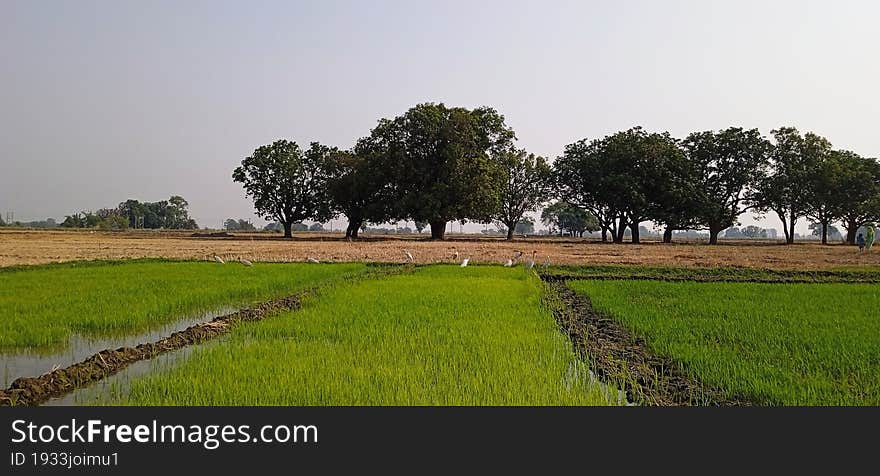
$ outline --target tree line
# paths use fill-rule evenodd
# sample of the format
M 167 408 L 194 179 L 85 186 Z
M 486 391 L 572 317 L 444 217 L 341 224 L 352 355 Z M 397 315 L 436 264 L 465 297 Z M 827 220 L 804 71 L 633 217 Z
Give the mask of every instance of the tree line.
M 794 242 L 796 222 L 805 218 L 821 227 L 822 243 L 827 243 L 828 229 L 838 222 L 845 228 L 848 242 L 852 243 L 859 227 L 880 219 L 880 167 L 875 159 L 865 158 L 853 152 L 835 149 L 826 138 L 789 127 L 774 129 L 768 139 L 757 130 L 732 127 L 724 130 L 695 132 L 682 139 L 636 127 L 597 139 L 584 139 L 565 146 L 563 154 L 552 163 L 516 146 L 516 134 L 493 107 L 467 108 L 424 102 L 396 117 L 380 119 L 372 131 L 347 150 L 312 142 L 304 151 L 293 141 L 281 140 L 258 148 L 231 174 L 254 202 L 258 215 L 283 225 L 285 237 L 291 237 L 293 224 L 307 220 L 322 222 L 341 214 L 348 218 L 347 237 L 356 238 L 366 224 L 405 220 L 429 227 L 433 239 L 443 239 L 449 221 L 495 222 L 504 226 L 510 240 L 525 215 L 546 205 L 541 218 L 554 229 L 581 236 L 586 232 L 601 231 L 602 241 L 640 241 L 640 223 L 650 221 L 663 227 L 665 243 L 679 230 L 708 230 L 711 244 L 717 243 L 720 232 L 736 225 L 742 213 L 775 214 L 781 220 L 787 244 Z
M 110 230 L 133 229 L 197 229 L 198 225 L 194 219 L 190 218 L 188 210 L 189 203 L 181 196 L 172 196 L 168 199 L 155 202 L 142 202 L 131 199 L 121 203 L 115 208 L 105 208 L 94 211 L 85 211 L 66 216 L 60 226 L 71 228 L 97 228 Z

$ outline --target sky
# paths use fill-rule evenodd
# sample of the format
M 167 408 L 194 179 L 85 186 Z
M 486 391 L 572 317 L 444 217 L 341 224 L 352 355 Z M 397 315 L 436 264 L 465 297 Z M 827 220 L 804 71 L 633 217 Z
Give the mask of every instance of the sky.
M 765 134 L 775 127 L 792 126 L 825 136 L 837 147 L 880 158 L 880 91 L 880 28 L 880 3 L 869 1 L 443 1 L 320 1 L 306 2 L 86 1 L 0 0 L 0 213 L 14 212 L 17 220 L 27 221 L 114 206 L 130 197 L 151 202 L 182 194 L 200 225 L 217 227 L 225 217 L 257 219 L 240 185 L 231 181 L 232 170 L 259 146 L 283 137 L 305 145 L 312 141 L 348 148 L 384 117 L 392 117 L 423 101 L 470 107 L 488 105 L 498 109 L 517 133 L 520 147 L 552 159 L 569 143 L 585 138 L 598 138 L 636 125 L 682 137 L 691 132 L 737 126 L 758 128 Z M 761 224 L 779 228 L 775 215 Z M 742 217 L 743 224 L 757 223 L 749 216 Z

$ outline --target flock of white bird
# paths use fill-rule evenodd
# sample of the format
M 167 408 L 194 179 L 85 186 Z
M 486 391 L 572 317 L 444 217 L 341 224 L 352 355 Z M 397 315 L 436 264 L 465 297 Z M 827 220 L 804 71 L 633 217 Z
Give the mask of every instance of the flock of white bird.
M 502 265 L 505 267 L 513 267 L 518 265 L 524 253 L 521 251 L 515 251 L 517 252 Z M 523 262 L 526 269 L 531 269 L 535 267 L 537 258 L 537 251 L 533 251 L 531 257 Z M 404 249 L 403 252 L 407 263 L 414 263 L 414 257 L 410 250 Z M 237 261 L 247 267 L 252 267 L 252 262 L 244 258 L 238 258 Z M 213 255 L 213 261 L 220 264 L 224 264 L 227 262 L 218 255 Z M 460 267 L 467 267 L 470 261 L 470 257 L 464 257 L 461 262 Z M 452 258 L 454 262 L 458 261 L 460 256 L 457 250 L 453 252 Z M 315 264 L 320 262 L 313 257 L 309 256 L 307 262 Z M 549 256 L 542 265 L 542 267 L 547 267 L 551 264 Z

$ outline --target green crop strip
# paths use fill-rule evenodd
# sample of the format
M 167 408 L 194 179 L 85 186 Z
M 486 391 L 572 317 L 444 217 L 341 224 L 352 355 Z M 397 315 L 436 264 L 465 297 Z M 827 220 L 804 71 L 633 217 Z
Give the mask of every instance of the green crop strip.
M 798 405 L 880 405 L 880 286 L 868 284 L 782 284 L 666 282 L 654 281 L 573 281 L 568 284 L 575 290 L 588 296 L 596 310 L 617 319 L 646 341 L 654 351 L 681 363 L 686 370 L 700 380 L 727 392 L 767 404 Z
M 180 262 L 146 260 L 121 263 L 52 265 L 30 268 L 24 267 L 0 273 L 0 351 L 13 352 L 23 350 L 48 352 L 63 349 L 72 334 L 94 337 L 109 337 L 138 333 L 192 314 L 246 305 L 299 292 L 323 281 L 364 272 L 363 264 L 255 264 L 248 268 L 238 263 Z
M 237 328 L 224 341 L 195 348 L 184 361 L 132 380 L 128 389 L 118 392 L 100 403 L 150 405 L 586 405 L 616 403 L 616 396 L 590 380 L 586 365 L 576 357 L 566 336 L 559 331 L 550 312 L 541 306 L 541 284 L 535 275 L 524 270 L 487 267 L 434 266 L 417 269 L 415 273 L 336 286 L 304 301 L 303 309 Z

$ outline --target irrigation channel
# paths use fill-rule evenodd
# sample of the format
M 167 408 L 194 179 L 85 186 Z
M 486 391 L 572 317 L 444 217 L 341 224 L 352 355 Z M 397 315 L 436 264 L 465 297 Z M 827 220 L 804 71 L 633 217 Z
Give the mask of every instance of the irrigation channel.
M 40 352 L 28 350 L 21 352 L 0 354 L 2 361 L 2 388 L 6 388 L 18 378 L 44 374 L 58 368 L 67 367 L 81 361 L 106 349 L 122 347 L 133 347 L 145 342 L 153 342 L 176 332 L 182 331 L 188 328 L 241 310 L 235 307 L 223 307 L 217 310 L 188 315 L 170 323 L 133 335 L 124 335 L 117 337 L 91 338 L 75 333 L 61 351 Z
M 56 369 L 35 377 L 22 377 L 17 379 L 5 390 L 0 390 L 0 405 L 39 405 L 53 398 L 59 397 L 115 374 L 134 363 L 151 359 L 161 355 L 212 339 L 227 333 L 237 322 L 256 321 L 279 312 L 298 308 L 305 292 L 266 302 L 259 305 L 214 318 L 206 322 L 201 322 L 157 340 L 131 347 L 120 347 L 114 350 L 103 350 L 86 359 L 63 368 Z

